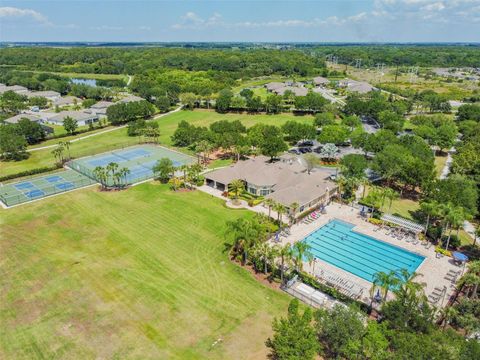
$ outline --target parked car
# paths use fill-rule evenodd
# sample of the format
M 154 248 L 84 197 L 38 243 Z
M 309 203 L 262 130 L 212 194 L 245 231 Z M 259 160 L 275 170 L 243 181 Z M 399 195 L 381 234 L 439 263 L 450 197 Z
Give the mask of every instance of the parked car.
M 314 145 L 313 141 L 309 140 L 308 140 L 301 142 L 297 145 L 300 147 L 312 147 Z
M 312 151 L 313 150 L 309 147 L 304 147 L 297 149 L 303 154 L 307 153 L 311 153 Z
M 318 146 L 314 148 L 313 147 L 313 151 L 316 153 L 321 153 L 323 148 L 323 146 Z
M 293 148 L 293 149 L 288 150 L 288 152 L 294 154 L 299 155 L 303 154 L 297 149 Z

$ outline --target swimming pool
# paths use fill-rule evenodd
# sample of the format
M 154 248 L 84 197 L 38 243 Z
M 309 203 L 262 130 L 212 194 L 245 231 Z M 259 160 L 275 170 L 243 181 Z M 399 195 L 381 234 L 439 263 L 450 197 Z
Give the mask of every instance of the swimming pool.
M 353 231 L 355 225 L 335 219 L 308 235 L 303 241 L 311 246 L 311 251 L 315 257 L 325 262 L 349 272 L 366 280 L 372 282 L 375 273 L 380 272 L 384 272 L 397 271 L 401 269 L 407 269 L 411 274 L 415 271 L 423 261 L 424 257 L 358 232 Z

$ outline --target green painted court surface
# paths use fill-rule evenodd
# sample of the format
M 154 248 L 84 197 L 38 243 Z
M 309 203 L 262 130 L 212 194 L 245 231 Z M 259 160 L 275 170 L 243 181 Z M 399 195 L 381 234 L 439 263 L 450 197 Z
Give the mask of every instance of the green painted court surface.
M 96 183 L 93 180 L 73 170 L 66 170 L 46 175 L 29 178 L 16 182 L 4 185 L 0 187 L 0 200 L 8 206 L 11 206 L 43 198 L 52 195 L 61 193 L 90 185 Z
M 70 161 L 68 165 L 71 169 L 47 175 L 29 178 L 0 187 L 0 199 L 6 206 L 12 206 L 68 191 L 91 185 L 97 182 L 93 172 L 97 166 L 105 167 L 110 163 L 117 163 L 120 168 L 125 167 L 129 169 L 129 174 L 121 181 L 129 185 L 154 178 L 153 168 L 160 158 L 168 158 L 172 160 L 174 166 L 178 167 L 185 164 L 191 164 L 196 160 L 192 157 L 163 147 L 152 145 L 139 145 Z M 109 179 L 109 186 L 113 183 L 113 179 Z
M 228 210 L 221 200 L 200 192 L 172 192 L 166 184 L 147 183 L 119 192 L 103 192 L 84 189 L 7 210 L 0 209 L 2 221 L 1 254 L 0 359 L 215 359 L 266 359 L 267 351 L 264 342 L 270 336 L 273 317 L 285 315 L 290 297 L 265 287 L 243 269 L 229 261 L 225 246 L 226 221 L 254 215 L 249 210 Z

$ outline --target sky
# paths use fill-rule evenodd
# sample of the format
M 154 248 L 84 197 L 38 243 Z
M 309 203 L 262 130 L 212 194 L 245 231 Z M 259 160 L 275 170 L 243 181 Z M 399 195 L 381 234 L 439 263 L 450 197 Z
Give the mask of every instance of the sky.
M 249 1 L 242 0 L 204 1 L 118 0 L 104 1 L 100 0 L 14 1 L 0 0 L 0 41 L 33 41 L 150 42 L 195 41 L 214 42 L 242 41 L 247 42 L 480 42 L 480 0 L 351 0 L 283 1 L 279 0 Z

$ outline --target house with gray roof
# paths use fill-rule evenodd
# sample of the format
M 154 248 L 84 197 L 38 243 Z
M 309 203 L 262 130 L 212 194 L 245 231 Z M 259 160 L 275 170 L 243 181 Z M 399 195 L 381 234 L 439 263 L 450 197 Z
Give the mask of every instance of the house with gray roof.
M 29 98 L 38 97 L 46 98 L 47 100 L 54 101 L 57 99 L 58 99 L 62 96 L 61 95 L 59 92 L 47 90 L 48 91 L 28 91 L 23 95 L 25 95 Z
M 313 79 L 313 84 L 317 86 L 324 86 L 330 83 L 330 82 L 327 78 L 319 76 L 314 78 Z
M 74 96 L 65 96 L 57 99 L 52 103 L 54 104 L 52 105 L 61 107 L 64 106 L 68 106 L 82 103 L 82 99 L 79 98 Z
M 41 117 L 37 115 L 29 114 L 19 114 L 12 117 L 5 119 L 4 122 L 10 124 L 17 124 L 21 119 L 25 118 L 33 122 L 41 123 L 43 122 Z
M 306 96 L 308 93 L 308 89 L 304 87 L 284 86 L 285 87 L 278 88 L 272 91 L 275 93 L 282 96 L 284 95 L 286 91 L 290 91 L 294 93 L 295 96 Z
M 116 102 L 119 103 L 125 103 L 134 102 L 142 101 L 146 100 L 138 96 L 134 95 L 129 95 L 124 98 L 123 98 Z
M 339 82 L 339 86 L 342 87 L 346 88 L 348 91 L 355 92 L 362 94 L 369 93 L 367 92 L 379 90 L 377 88 L 368 83 L 363 81 L 359 81 L 348 79 Z
M 25 95 L 29 90 L 25 87 L 18 85 L 14 85 L 10 86 L 6 86 L 0 87 L 0 94 L 4 94 L 3 93 L 8 91 L 12 91 L 16 93 L 21 95 Z
M 274 90 L 285 86 L 285 83 L 279 82 L 271 82 L 264 85 L 264 87 L 269 91 L 274 91 Z
M 64 119 L 68 117 L 72 118 L 78 122 L 76 123 L 80 126 L 88 125 L 88 124 L 97 122 L 100 119 L 97 115 L 91 112 L 83 111 L 62 111 L 47 119 L 47 122 L 58 125 L 63 125 Z
M 254 195 L 272 199 L 288 208 L 294 202 L 299 203 L 299 213 L 318 206 L 329 201 L 331 197 L 337 195 L 337 184 L 329 179 L 331 172 L 320 169 L 314 169 L 309 173 L 300 158 L 288 156 L 276 162 L 270 162 L 268 157 L 259 156 L 243 161 L 239 161 L 231 166 L 210 172 L 205 175 L 207 185 L 220 191 L 227 191 L 229 184 L 233 181 L 239 179 L 244 182 L 246 191 Z
M 22 113 L 9 118 L 8 118 L 4 120 L 5 124 L 18 124 L 18 122 L 22 119 L 27 119 L 32 122 L 39 123 L 45 132 L 45 133 L 50 134 L 54 132 L 53 128 L 50 127 L 45 125 L 43 120 L 39 115 L 29 114 L 24 114 Z
M 100 101 L 90 107 L 91 112 L 96 114 L 100 117 L 105 117 L 107 112 L 108 107 L 109 107 L 115 104 L 115 103 L 107 101 Z

